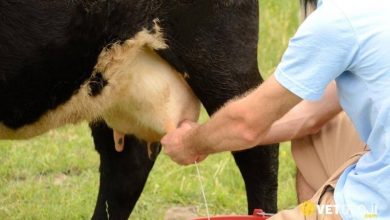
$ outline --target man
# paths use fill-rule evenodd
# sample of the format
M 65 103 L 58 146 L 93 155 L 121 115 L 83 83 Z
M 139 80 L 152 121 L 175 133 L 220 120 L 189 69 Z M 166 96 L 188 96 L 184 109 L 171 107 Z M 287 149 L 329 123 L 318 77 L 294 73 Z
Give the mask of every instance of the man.
M 212 116 L 208 122 L 202 125 L 185 122 L 180 128 L 166 136 L 162 141 L 166 152 L 172 159 L 181 164 L 189 164 L 203 159 L 209 154 L 224 151 L 243 150 L 262 142 L 270 133 L 274 123 L 303 99 L 313 101 L 321 98 L 327 86 L 332 80 L 336 80 L 341 105 L 353 122 L 361 138 L 368 145 L 369 151 L 353 157 L 339 168 L 311 200 L 311 203 L 306 203 L 294 210 L 284 211 L 270 219 L 340 219 L 351 220 L 372 218 L 379 219 L 390 219 L 390 111 L 390 86 L 390 2 L 386 0 L 323 0 L 318 3 L 318 8 L 302 25 L 290 43 L 274 75 L 251 93 L 228 104 Z

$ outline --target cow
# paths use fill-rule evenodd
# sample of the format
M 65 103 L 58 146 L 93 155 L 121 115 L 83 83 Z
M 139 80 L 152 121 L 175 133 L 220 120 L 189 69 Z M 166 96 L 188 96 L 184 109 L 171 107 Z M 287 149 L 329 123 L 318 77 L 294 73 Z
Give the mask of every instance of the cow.
M 158 139 L 167 131 L 173 128 L 184 119 L 195 120 L 199 110 L 199 99 L 210 115 L 230 99 L 241 95 L 259 85 L 262 81 L 257 62 L 258 24 L 258 0 L 80 0 L 64 1 L 2 0 L 0 7 L 0 139 L 18 139 L 29 138 L 65 124 L 89 120 L 95 147 L 100 156 L 100 184 L 96 207 L 92 219 L 127 219 L 140 196 L 148 176 L 161 149 Z M 278 148 L 274 146 L 258 146 L 249 150 L 232 153 L 245 182 L 249 213 L 255 208 L 261 208 L 268 212 L 276 212 L 276 201 L 278 160 Z M 171 76 L 158 91 L 148 90 L 150 79 L 160 83 L 159 76 L 165 73 Z M 118 132 L 126 135 L 123 141 L 124 147 L 119 153 L 113 135 Z M 174 111 L 166 102 L 159 103 L 164 95 L 178 97 L 172 106 L 182 108 Z M 155 73 L 152 77 L 144 76 L 149 70 Z M 156 99 L 148 95 L 157 93 L 161 97 Z M 171 91 L 172 86 L 179 89 Z

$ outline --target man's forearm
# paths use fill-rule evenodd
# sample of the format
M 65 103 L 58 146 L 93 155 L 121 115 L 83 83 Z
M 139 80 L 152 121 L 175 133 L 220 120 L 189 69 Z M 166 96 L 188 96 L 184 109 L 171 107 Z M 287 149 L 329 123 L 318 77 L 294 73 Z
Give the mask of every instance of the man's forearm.
M 237 105 L 237 102 L 231 102 L 215 114 L 211 118 L 208 122 L 196 128 L 190 136 L 190 143 L 193 143 L 198 152 L 202 154 L 209 154 L 223 151 L 242 150 L 250 147 L 253 135 L 253 131 L 249 130 L 246 122 L 245 115 L 247 113 L 240 112 L 240 106 Z
M 332 82 L 327 88 L 324 95 L 320 100 L 315 102 L 303 101 L 298 104 L 281 118 L 271 125 L 270 130 L 264 138 L 262 138 L 258 144 L 269 144 L 292 140 L 317 133 L 321 128 L 325 124 L 343 110 L 339 104 L 336 86 L 335 82 Z
M 283 87 L 272 76 L 267 81 L 245 97 L 229 103 L 215 114 L 209 121 L 195 129 L 188 135 L 188 142 L 193 144 L 193 146 L 199 154 L 207 154 L 225 151 L 234 151 L 247 149 L 256 145 L 260 140 L 266 136 L 272 124 L 298 103 L 301 99 Z

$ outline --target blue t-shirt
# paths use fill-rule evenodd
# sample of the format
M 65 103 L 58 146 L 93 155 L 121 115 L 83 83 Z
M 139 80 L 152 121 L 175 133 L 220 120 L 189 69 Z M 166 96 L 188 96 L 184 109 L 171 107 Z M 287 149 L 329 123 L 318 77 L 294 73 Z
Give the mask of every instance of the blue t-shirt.
M 335 192 L 335 198 L 336 204 L 343 218 L 347 220 L 373 219 L 390 220 L 390 0 L 323 0 L 316 11 L 306 19 L 290 42 L 288 47 L 275 73 L 276 79 L 285 87 L 302 98 L 308 100 L 318 100 L 323 94 L 326 87 L 332 80 L 336 80 L 341 105 L 353 122 L 362 139 L 367 143 L 371 151 L 365 155 L 354 165 L 345 170 L 337 184 Z

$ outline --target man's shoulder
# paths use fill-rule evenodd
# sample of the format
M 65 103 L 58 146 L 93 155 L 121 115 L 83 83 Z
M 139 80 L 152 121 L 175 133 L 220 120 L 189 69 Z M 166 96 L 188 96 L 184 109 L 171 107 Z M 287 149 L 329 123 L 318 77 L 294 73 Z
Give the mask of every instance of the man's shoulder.
M 328 7 L 326 8 L 331 8 L 338 9 L 347 20 L 349 24 L 357 35 L 357 38 L 361 38 L 358 36 L 364 35 L 375 30 L 375 28 L 384 27 L 388 27 L 390 19 L 390 0 L 329 0 L 325 0 Z
M 390 1 L 386 0 L 332 0 L 323 0 L 324 4 L 322 5 L 327 5 L 329 9 L 329 7 L 337 8 L 348 17 L 351 16 L 358 14 L 373 13 L 383 11 L 388 11 L 388 10 L 390 6 Z
M 313 36 L 317 36 L 321 38 L 321 36 L 326 36 L 328 37 L 333 35 L 339 35 L 347 32 L 352 30 L 349 20 L 345 12 L 334 2 L 338 0 L 328 0 L 323 2 L 323 4 L 304 21 L 300 27 L 297 33 L 300 34 L 305 32 L 309 33 Z

